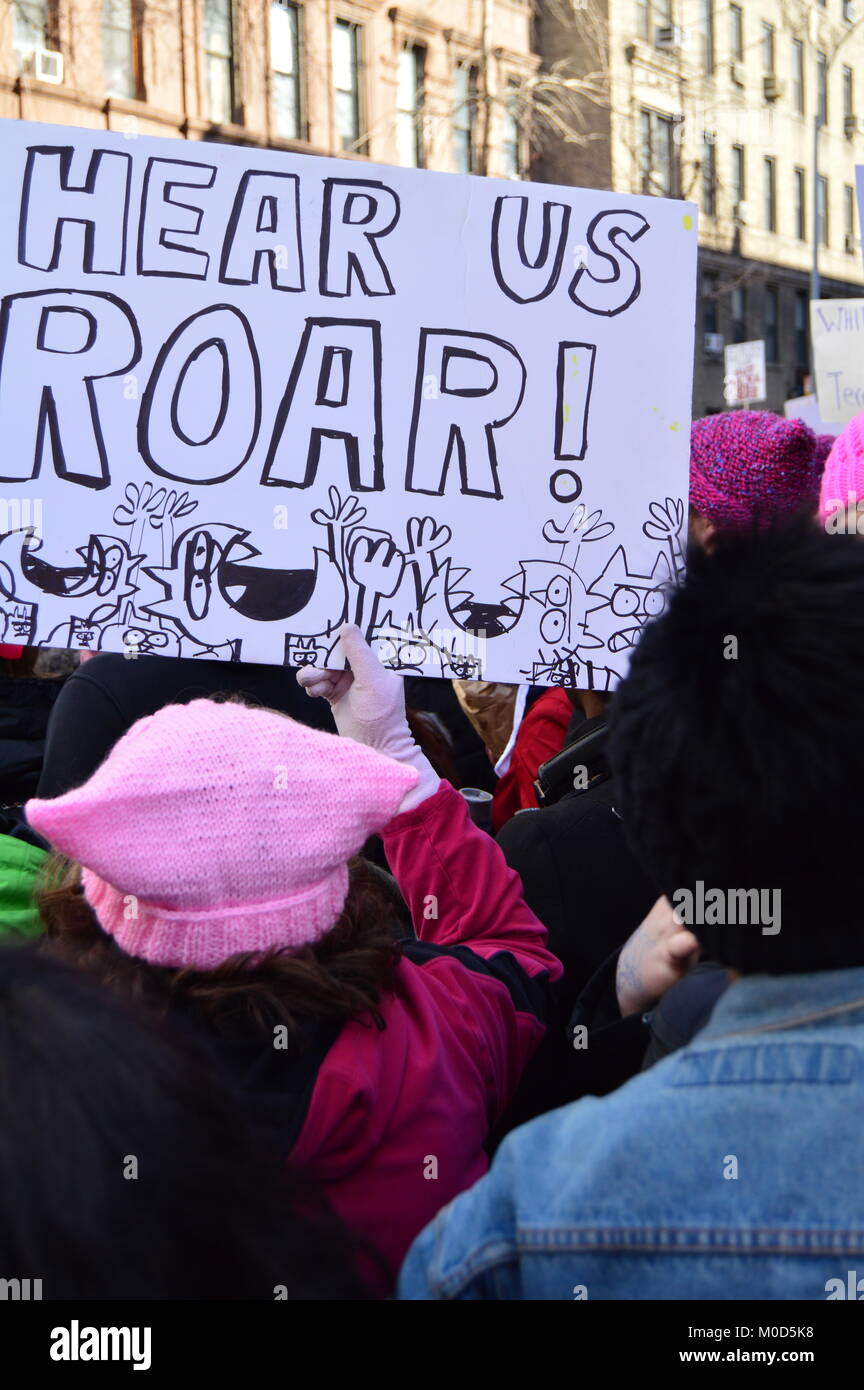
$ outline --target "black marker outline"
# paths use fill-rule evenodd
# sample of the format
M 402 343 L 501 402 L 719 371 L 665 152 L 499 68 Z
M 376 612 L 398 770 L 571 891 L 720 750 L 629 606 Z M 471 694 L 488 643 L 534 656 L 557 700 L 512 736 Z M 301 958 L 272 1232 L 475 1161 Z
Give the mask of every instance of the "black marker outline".
M 221 283 L 236 285 L 260 284 L 261 260 L 266 257 L 269 263 L 270 288 L 291 293 L 306 291 L 305 270 L 303 254 L 299 175 L 280 171 L 251 169 L 244 172 L 237 190 L 223 241 L 218 278 Z M 292 182 L 294 195 L 294 225 L 300 285 L 282 285 L 277 283 L 278 270 L 275 264 L 275 249 L 261 247 L 254 252 L 251 278 L 232 277 L 227 273 L 238 225 L 247 194 L 250 181 L 254 177 L 281 178 Z M 265 202 L 273 204 L 274 221 L 278 220 L 276 216 L 276 194 L 263 194 L 260 199 L 256 223 L 256 233 L 268 230 L 275 236 L 275 227 L 271 230 L 260 226 L 262 209 Z
M 282 399 L 277 410 L 274 426 L 260 481 L 264 486 L 306 489 L 315 482 L 320 458 L 322 437 L 341 440 L 345 443 L 346 462 L 351 490 L 362 492 L 382 491 L 384 487 L 382 398 L 382 347 L 381 324 L 374 320 L 311 317 L 306 319 L 301 340 Z M 310 432 L 304 479 L 300 482 L 272 476 L 276 458 L 301 374 L 315 329 L 332 327 L 367 328 L 371 330 L 374 391 L 373 482 L 371 486 L 362 483 L 360 476 L 359 436 L 350 432 L 313 426 Z M 320 370 L 316 397 L 321 387 Z M 325 349 L 332 348 L 333 344 L 324 344 Z
M 69 187 L 69 177 L 75 146 L 27 146 L 28 157 L 23 177 L 18 226 L 18 263 L 48 273 L 58 268 L 62 252 L 63 222 L 73 222 L 85 227 L 82 274 L 125 275 L 128 228 L 128 218 L 131 194 L 132 157 L 130 153 L 111 149 L 96 149 L 92 151 L 87 174 L 83 185 Z M 106 154 L 126 161 L 126 187 L 123 211 L 119 270 L 94 270 L 93 257 L 95 250 L 95 220 L 58 216 L 56 220 L 52 257 L 47 267 L 26 259 L 30 199 L 37 156 L 59 156 L 61 191 L 93 194 L 102 159 Z
M 199 161 L 171 159 L 152 155 L 148 160 L 144 176 L 140 201 L 136 264 L 138 276 L 205 280 L 208 274 L 211 257 L 210 252 L 165 240 L 166 233 L 175 233 L 185 236 L 199 236 L 205 210 L 193 205 L 177 202 L 170 196 L 175 188 L 208 189 L 213 186 L 218 166 L 204 164 Z M 163 249 L 182 253 L 205 261 L 204 272 L 146 269 L 143 265 L 145 234 L 147 227 L 147 209 L 152 170 L 156 164 L 209 171 L 210 177 L 205 183 L 185 183 L 180 180 L 164 181 L 161 186 L 163 207 L 173 207 L 194 213 L 196 217 L 193 229 L 160 226 L 158 244 Z
M 43 385 L 38 414 L 33 470 L 28 478 L 12 477 L 0 473 L 0 482 L 17 482 L 32 481 L 40 476 L 44 451 L 46 428 L 49 433 L 55 472 L 62 479 L 96 490 L 103 490 L 111 485 L 108 455 L 103 438 L 94 386 L 95 382 L 127 374 L 140 360 L 142 347 L 140 332 L 131 307 L 116 295 L 103 291 L 90 291 L 66 288 L 30 291 L 4 296 L 0 310 L 0 374 L 7 343 L 12 304 L 18 300 L 63 295 L 80 295 L 88 298 L 108 301 L 121 311 L 132 329 L 133 341 L 132 357 L 125 365 L 110 372 L 81 377 L 87 394 L 95 444 L 102 476 L 98 478 L 70 471 L 63 448 L 57 415 L 57 404 L 50 386 Z M 75 309 L 73 304 L 44 307 Z M 93 316 L 86 307 L 80 310 L 92 320 Z M 55 354 L 65 356 L 79 355 L 85 349 L 79 349 L 77 353 Z M 43 318 L 40 317 L 38 337 L 43 331 Z
M 568 469 L 558 469 L 550 476 L 549 489 L 551 494 L 555 501 L 569 505 L 577 501 L 581 494 L 583 489 L 582 481 L 578 474 Z M 577 489 L 571 496 L 561 496 L 557 490 L 558 479 L 571 478 L 577 485 Z
M 612 317 L 622 313 L 634 303 L 641 293 L 641 268 L 636 260 L 622 247 L 618 245 L 617 237 L 622 236 L 635 243 L 649 230 L 651 225 L 641 213 L 631 209 L 608 209 L 597 214 L 590 224 L 586 236 L 586 241 L 596 255 L 612 264 L 614 273 L 605 279 L 592 275 L 584 265 L 577 270 L 568 288 L 569 298 L 580 307 L 597 316 Z M 594 232 L 600 222 L 611 217 L 635 218 L 643 225 L 632 235 L 624 226 L 613 226 L 608 235 L 608 240 L 619 254 L 633 266 L 635 271 L 634 285 L 629 297 L 617 307 L 608 310 L 595 308 L 581 300 L 575 292 L 582 276 L 586 274 L 593 283 L 601 285 L 616 284 L 621 278 L 621 266 L 609 252 L 599 250 L 594 240 Z
M 591 343 L 562 341 L 558 345 L 558 357 L 556 379 L 555 434 L 554 459 L 561 461 L 578 461 L 584 459 L 588 444 L 587 431 L 597 353 L 597 346 Z M 582 438 L 579 453 L 564 453 L 564 405 L 565 359 L 567 352 L 580 348 L 587 349 L 590 355 L 588 374 L 588 381 L 582 418 Z
M 501 195 L 496 199 L 491 226 L 491 240 L 490 251 L 494 276 L 502 292 L 515 302 L 524 304 L 538 302 L 553 292 L 559 280 L 565 254 L 571 216 L 571 208 L 565 204 L 549 201 L 543 203 L 543 223 L 540 248 L 536 262 L 529 261 L 525 246 L 525 235 L 530 207 L 536 205 L 534 201 L 525 195 Z M 558 245 L 550 276 L 545 287 L 537 294 L 524 297 L 511 289 L 505 281 L 500 256 L 500 228 L 503 206 L 506 201 L 521 201 L 522 205 L 519 218 L 516 247 L 520 261 L 528 269 L 537 270 L 547 261 L 552 236 L 551 209 L 561 209 L 563 213 Z
M 262 409 L 261 369 L 255 341 L 248 320 L 235 305 L 215 304 L 194 312 L 179 324 L 166 340 L 158 354 L 141 399 L 137 424 L 137 442 L 140 455 L 151 470 L 162 477 L 196 486 L 213 486 L 234 476 L 248 461 L 255 447 L 260 432 Z M 220 476 L 207 478 L 190 478 L 167 470 L 156 461 L 149 446 L 149 425 L 154 396 L 167 359 L 182 336 L 195 321 L 225 310 L 239 322 L 247 341 L 253 374 L 253 390 L 254 406 L 251 439 L 241 461 Z M 231 388 L 231 354 L 220 350 L 223 359 L 222 394 L 217 420 L 218 428 L 205 440 L 190 442 L 182 433 L 177 436 L 187 447 L 198 448 L 211 444 L 221 430 L 228 412 Z M 185 378 L 188 367 L 204 347 L 212 346 L 216 341 L 224 343 L 223 335 L 218 334 L 188 353 L 178 377 L 178 383 Z M 175 427 L 175 406 L 177 399 L 177 382 L 172 393 L 169 418 L 173 431 Z
M 460 491 L 462 495 L 490 497 L 500 501 L 503 495 L 500 486 L 494 431 L 511 421 L 521 408 L 527 385 L 527 371 L 524 361 L 514 345 L 494 335 L 453 329 L 435 329 L 420 327 L 417 368 L 406 464 L 405 491 L 433 496 L 444 496 L 455 444 L 460 474 Z M 488 462 L 493 482 L 493 490 L 468 488 L 467 483 L 468 473 L 464 439 L 458 424 L 451 423 L 438 489 L 413 487 L 417 438 L 423 403 L 423 384 L 426 374 L 428 339 L 435 337 L 478 340 L 495 344 L 513 355 L 521 370 L 522 380 L 517 402 L 509 414 L 486 424 L 483 429 L 487 440 Z M 496 379 L 493 387 L 481 393 L 462 390 L 455 392 L 438 392 L 460 398 L 470 394 L 491 395 L 500 381 L 495 363 L 481 353 L 474 354 L 467 350 L 461 354 L 466 357 L 476 356 L 491 365 Z
M 319 249 L 319 292 L 322 296 L 348 298 L 353 292 L 353 279 L 355 275 L 363 292 L 368 297 L 384 297 L 396 293 L 386 264 L 376 244 L 378 239 L 389 235 L 399 222 L 401 214 L 401 200 L 394 190 L 379 180 L 327 178 L 324 182 L 322 225 Z M 354 250 L 347 254 L 346 288 L 344 291 L 328 289 L 328 269 L 333 211 L 333 190 L 338 187 L 346 187 L 356 190 L 344 201 L 340 225 L 361 227 L 371 220 L 380 205 L 380 200 L 373 200 L 371 195 L 362 193 L 365 188 L 387 192 L 394 200 L 395 210 L 392 220 L 387 226 L 377 231 L 363 233 L 387 286 L 386 291 L 370 290 L 364 277 L 362 263 Z M 354 224 L 345 217 L 357 195 L 357 189 L 374 204 L 367 218 Z

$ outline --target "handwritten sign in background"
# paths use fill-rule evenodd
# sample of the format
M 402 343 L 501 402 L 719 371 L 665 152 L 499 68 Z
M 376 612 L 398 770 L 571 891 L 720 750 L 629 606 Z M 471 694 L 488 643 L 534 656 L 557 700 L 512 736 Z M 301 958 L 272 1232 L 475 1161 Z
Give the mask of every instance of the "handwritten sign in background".
M 402 670 L 608 688 L 619 678 L 646 619 L 663 609 L 668 584 L 681 572 L 685 538 L 696 249 L 696 212 L 689 203 L 374 166 L 364 163 L 4 121 L 0 125 L 2 314 L 0 352 L 0 598 L 4 640 L 283 663 L 335 660 L 336 628 L 347 618 L 358 621 L 388 663 Z

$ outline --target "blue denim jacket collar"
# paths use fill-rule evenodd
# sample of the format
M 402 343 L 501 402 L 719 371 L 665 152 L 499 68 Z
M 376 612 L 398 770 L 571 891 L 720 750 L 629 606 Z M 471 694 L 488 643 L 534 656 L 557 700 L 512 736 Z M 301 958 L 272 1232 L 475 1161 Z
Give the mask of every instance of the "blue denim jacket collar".
M 775 1031 L 818 1023 L 847 1023 L 857 1010 L 864 1012 L 864 966 L 851 969 L 792 975 L 750 975 L 736 980 L 719 1000 L 708 1022 L 690 1046 L 698 1046 L 703 1039 Z

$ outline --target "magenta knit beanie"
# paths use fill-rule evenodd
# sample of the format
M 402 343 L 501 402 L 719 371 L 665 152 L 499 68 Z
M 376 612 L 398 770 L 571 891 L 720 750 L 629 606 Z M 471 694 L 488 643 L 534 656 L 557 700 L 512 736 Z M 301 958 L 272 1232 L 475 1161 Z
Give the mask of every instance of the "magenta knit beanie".
M 851 420 L 834 441 L 826 462 L 820 490 L 820 515 L 824 520 L 839 508 L 854 505 L 864 500 L 864 411 Z
M 694 421 L 691 431 L 690 504 L 721 529 L 739 529 L 768 524 L 775 518 L 809 508 L 815 512 L 819 490 L 819 480 L 826 449 L 825 436 L 818 439 L 808 425 L 799 419 L 785 419 L 767 411 L 726 411 Z
M 26 819 L 56 848 L 83 865 L 83 890 L 101 925 L 126 953 L 165 966 L 210 970 L 235 953 L 299 947 L 317 941 L 335 924 L 348 891 L 347 860 L 392 819 L 419 773 L 353 740 L 315 730 L 269 710 L 203 700 L 168 706 L 132 725 L 85 785 L 53 800 L 29 800 Z

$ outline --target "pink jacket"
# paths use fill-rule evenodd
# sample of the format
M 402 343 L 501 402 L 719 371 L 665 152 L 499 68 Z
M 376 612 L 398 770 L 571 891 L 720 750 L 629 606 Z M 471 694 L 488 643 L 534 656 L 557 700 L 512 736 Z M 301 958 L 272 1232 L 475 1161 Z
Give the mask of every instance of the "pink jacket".
M 387 858 L 410 909 L 419 942 L 408 944 L 398 970 L 399 990 L 384 1000 L 385 1032 L 357 1020 L 344 1025 L 318 1071 L 305 1120 L 289 1160 L 314 1176 L 349 1229 L 379 1252 L 394 1278 L 412 1240 L 446 1203 L 477 1180 L 488 1168 L 483 1144 L 514 1093 L 521 1073 L 544 1034 L 548 984 L 560 978 L 561 966 L 546 948 L 546 930 L 522 900 L 520 879 L 507 866 L 498 845 L 471 822 L 464 799 L 445 781 L 435 795 L 394 819 L 383 836 Z M 371 1278 L 377 1293 L 390 1292 L 380 1274 Z

